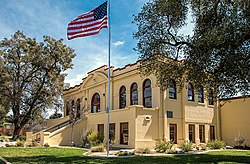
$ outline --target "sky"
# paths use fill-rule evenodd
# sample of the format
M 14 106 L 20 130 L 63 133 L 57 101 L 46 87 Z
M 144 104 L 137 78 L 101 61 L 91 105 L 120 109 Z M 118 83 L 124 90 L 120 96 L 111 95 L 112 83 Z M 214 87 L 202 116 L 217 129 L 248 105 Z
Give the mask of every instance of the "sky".
M 35 38 L 39 41 L 42 41 L 44 35 L 50 36 L 56 39 L 62 38 L 64 43 L 75 50 L 76 56 L 73 60 L 74 65 L 72 69 L 66 71 L 67 75 L 64 83 L 70 83 L 70 87 L 76 85 L 82 82 L 82 78 L 86 77 L 88 72 L 103 65 L 107 65 L 108 35 L 108 29 L 102 29 L 99 34 L 86 37 L 78 38 L 68 41 L 67 38 L 67 26 L 69 22 L 78 16 L 102 4 L 106 0 L 24 0 L 0 0 L 0 39 L 9 38 L 18 30 L 23 32 L 28 37 Z M 143 4 L 149 0 L 111 0 L 111 65 L 117 68 L 125 66 L 127 64 L 136 62 L 138 60 L 139 54 L 132 49 L 136 47 L 137 40 L 133 39 L 133 34 L 137 29 L 137 25 L 132 23 L 134 17 L 132 16 L 139 13 Z
M 79 38 L 68 41 L 67 38 L 67 26 L 69 22 L 78 16 L 102 4 L 106 0 L 25 0 L 0 0 L 0 39 L 8 38 L 18 30 L 23 31 L 26 36 L 33 38 L 37 38 L 38 41 L 42 41 L 44 35 L 47 35 L 57 39 L 63 38 L 65 44 L 75 50 L 76 56 L 73 60 L 74 65 L 72 69 L 66 71 L 67 75 L 65 82 L 73 86 L 80 83 L 87 73 L 92 70 L 103 65 L 107 65 L 107 56 L 108 42 L 107 29 L 102 29 L 98 35 Z M 133 20 L 133 14 L 137 14 L 142 6 L 147 0 L 113 0 L 111 3 L 111 65 L 118 67 L 122 67 L 127 64 L 133 63 L 137 60 L 139 55 L 132 49 L 136 47 L 137 42 L 132 36 L 133 32 L 136 32 L 136 25 L 131 23 Z

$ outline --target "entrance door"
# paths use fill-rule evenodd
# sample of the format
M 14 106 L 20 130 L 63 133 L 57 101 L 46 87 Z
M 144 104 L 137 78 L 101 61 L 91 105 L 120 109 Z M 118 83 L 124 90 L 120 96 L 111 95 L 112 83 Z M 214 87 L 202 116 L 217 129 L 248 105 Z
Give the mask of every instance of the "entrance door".
M 170 139 L 171 140 L 176 144 L 177 144 L 177 125 L 175 124 L 170 124 L 169 126 L 170 128 L 169 129 L 170 135 L 169 133 Z

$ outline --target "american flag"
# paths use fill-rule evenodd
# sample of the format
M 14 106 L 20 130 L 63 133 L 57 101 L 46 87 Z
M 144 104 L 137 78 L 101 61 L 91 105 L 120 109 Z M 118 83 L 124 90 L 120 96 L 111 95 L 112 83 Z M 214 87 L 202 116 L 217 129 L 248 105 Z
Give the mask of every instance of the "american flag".
M 83 37 L 98 34 L 101 29 L 104 28 L 108 28 L 107 21 L 108 20 L 107 15 L 107 1 L 105 2 L 96 8 L 90 11 L 79 16 L 75 19 L 71 21 L 68 25 L 67 32 L 68 40 L 70 40 L 79 37 Z

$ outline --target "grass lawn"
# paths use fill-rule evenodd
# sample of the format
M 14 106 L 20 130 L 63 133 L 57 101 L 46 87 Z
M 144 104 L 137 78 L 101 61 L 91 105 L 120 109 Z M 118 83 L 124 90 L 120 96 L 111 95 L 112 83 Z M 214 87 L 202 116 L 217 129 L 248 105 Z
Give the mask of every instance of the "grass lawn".
M 250 163 L 250 151 L 229 150 L 209 152 L 209 153 L 197 155 L 175 155 L 171 156 L 151 157 L 142 157 L 136 156 L 138 157 L 122 158 L 101 158 L 87 157 L 82 155 L 85 151 L 81 149 L 71 148 L 15 148 L 11 147 L 9 148 L 0 148 L 0 155 L 13 164 L 18 163 L 93 163 L 91 164 L 100 163 L 115 163 L 119 164 L 124 163 L 128 163 L 132 164 L 137 163 L 147 164 L 170 163 L 214 163 Z

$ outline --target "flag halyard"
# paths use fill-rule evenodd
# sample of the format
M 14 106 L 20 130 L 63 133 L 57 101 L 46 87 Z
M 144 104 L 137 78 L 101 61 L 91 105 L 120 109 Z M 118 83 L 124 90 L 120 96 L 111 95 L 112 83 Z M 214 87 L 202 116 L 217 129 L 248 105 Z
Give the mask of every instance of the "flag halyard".
M 107 6 L 107 5 L 107 1 L 105 2 L 96 8 L 91 10 L 90 11 L 79 16 L 75 19 L 71 21 L 68 25 L 67 32 L 68 40 L 70 40 L 79 37 L 83 37 L 98 34 L 100 30 L 104 28 L 108 28 Z

